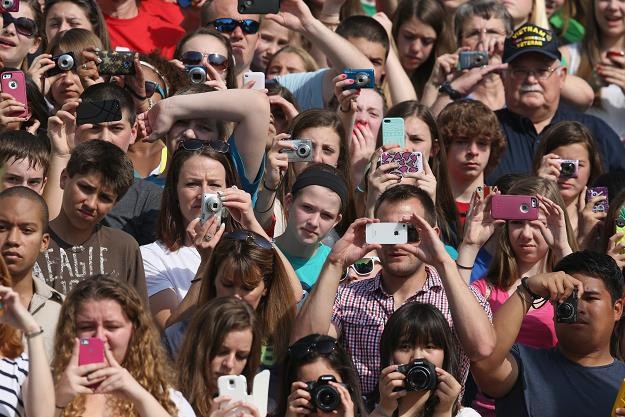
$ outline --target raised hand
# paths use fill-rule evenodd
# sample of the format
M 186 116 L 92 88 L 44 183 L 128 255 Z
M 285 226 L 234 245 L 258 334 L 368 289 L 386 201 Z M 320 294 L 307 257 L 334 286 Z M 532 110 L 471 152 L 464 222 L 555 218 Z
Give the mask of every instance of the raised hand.
M 365 232 L 367 224 L 380 222 L 376 219 L 360 218 L 353 222 L 340 240 L 335 243 L 328 257 L 331 262 L 340 263 L 344 268 L 365 256 L 369 252 L 373 250 L 380 249 L 382 245 L 376 244 L 370 244 L 366 243 Z
M 29 68 L 27 72 L 33 81 L 37 86 L 42 93 L 46 96 L 49 91 L 50 86 L 53 82 L 45 82 L 47 72 L 55 67 L 55 62 L 51 59 L 53 55 L 44 53 L 39 55 L 35 57 Z
M 411 183 L 415 185 L 419 188 L 426 192 L 430 197 L 435 204 L 436 200 L 437 181 L 431 169 L 427 160 L 423 160 L 423 166 L 424 170 L 416 172 L 408 172 L 403 175 L 401 182 L 404 183 Z
M 105 357 L 109 366 L 98 370 L 88 375 L 88 379 L 91 383 L 95 382 L 99 382 L 99 386 L 95 389 L 95 393 L 101 394 L 114 393 L 125 397 L 129 400 L 133 402 L 139 401 L 143 396 L 150 395 L 134 378 L 129 372 L 118 363 L 107 343 L 105 346 Z
M 491 204 L 494 193 L 482 198 L 482 192 L 476 190 L 472 197 L 470 208 L 465 220 L 463 242 L 464 245 L 472 245 L 478 247 L 482 247 L 490 238 L 494 233 L 497 227 L 505 223 L 505 220 L 496 220 L 491 217 Z
M 380 398 L 378 406 L 381 410 L 383 415 L 391 416 L 398 407 L 398 402 L 401 398 L 406 396 L 407 392 L 405 388 L 405 375 L 397 371 L 398 365 L 390 365 L 381 371 L 379 386 Z
M 541 195 L 536 195 L 540 203 L 540 208 L 546 216 L 546 224 L 539 220 L 532 220 L 531 224 L 536 225 L 539 229 L 545 240 L 548 245 L 556 250 L 558 259 L 573 252 L 569 244 L 564 211 L 558 204 Z
M 291 30 L 299 32 L 303 32 L 316 21 L 309 8 L 303 0 L 282 0 L 280 6 L 280 10 L 278 14 L 267 14 L 265 17 Z
M 360 89 L 350 89 L 344 90 L 343 88 L 354 84 L 355 80 L 353 79 L 348 79 L 346 74 L 342 73 L 333 78 L 334 86 L 334 94 L 339 104 L 339 110 L 343 113 L 355 113 L 357 104 L 356 105 L 357 99 L 360 93 Z
M 621 233 L 617 233 L 610 237 L 608 241 L 607 255 L 613 258 L 621 269 L 625 267 L 625 243 L 621 242 L 621 240 L 625 235 L 625 234 Z
M 453 408 L 457 401 L 462 387 L 460 383 L 449 373 L 442 369 L 437 367 L 436 369 L 438 384 L 434 394 L 439 398 L 439 403 L 437 404 L 435 413 L 441 415 L 451 415 Z
M 306 383 L 299 381 L 294 381 L 291 386 L 291 392 L 287 400 L 287 411 L 284 417 L 297 417 L 312 414 L 311 403 L 310 405 L 311 397 L 309 391 L 308 393 Z
M 279 186 L 284 174 L 288 168 L 288 158 L 287 154 L 281 151 L 288 149 L 294 150 L 296 148 L 286 140 L 290 139 L 290 135 L 282 133 L 274 137 L 273 144 L 267 154 L 267 162 L 265 166 L 264 184 L 269 187 L 275 189 Z
M 402 219 L 402 223 L 408 223 L 413 225 L 417 231 L 419 238 L 418 243 L 411 243 L 396 245 L 401 249 L 406 251 L 414 255 L 420 260 L 425 263 L 430 264 L 437 268 L 441 264 L 451 259 L 442 242 L 437 231 L 431 226 L 419 215 L 413 213 L 410 218 L 406 218 Z
M 58 156 L 69 157 L 76 144 L 75 142 L 76 124 L 76 109 L 82 100 L 76 99 L 65 103 L 59 111 L 48 119 L 48 138 L 50 139 L 52 148 L 52 154 Z
M 592 198 L 586 203 L 585 199 L 587 187 L 584 187 L 584 189 L 580 194 L 578 200 L 579 215 L 578 216 L 578 241 L 581 247 L 591 249 L 593 244 L 595 243 L 595 239 L 599 236 L 603 222 L 607 215 L 607 213 L 602 211 L 593 211 L 596 204 L 607 200 L 607 196 L 603 195 L 596 196 Z
M 202 261 L 207 261 L 223 234 L 225 229 L 225 224 L 221 222 L 221 218 L 218 216 L 213 216 L 204 223 L 201 223 L 199 218 L 192 220 L 186 228 L 186 232 L 189 239 L 196 248 L 200 254 Z
M 575 278 L 561 271 L 555 272 L 536 275 L 528 278 L 527 284 L 531 292 L 554 302 L 561 302 L 565 300 L 573 293 L 574 289 L 577 289 L 577 297 L 578 299 L 582 297 L 584 290 L 582 283 Z
M 17 114 L 21 114 L 27 109 L 24 104 L 16 100 L 15 100 L 13 96 L 4 92 L 0 94 L 0 127 L 7 128 L 10 124 L 15 123 L 19 123 L 27 121 L 29 119 L 27 117 L 19 116 L 14 116 Z
M 560 167 L 559 156 L 555 154 L 551 153 L 550 154 L 544 155 L 541 160 L 541 164 L 539 168 L 537 174 L 538 176 L 552 181 L 557 182 L 560 175 Z

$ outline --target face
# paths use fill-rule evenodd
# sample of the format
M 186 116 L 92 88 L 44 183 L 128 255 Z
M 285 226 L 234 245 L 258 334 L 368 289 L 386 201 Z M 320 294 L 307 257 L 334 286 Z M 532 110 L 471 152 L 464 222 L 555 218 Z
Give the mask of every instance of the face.
M 601 279 L 577 273 L 572 276 L 583 283 L 584 293 L 578 301 L 578 322 L 571 324 L 555 323 L 556 332 L 560 346 L 567 351 L 585 354 L 590 351 L 594 351 L 599 347 L 604 348 L 608 345 L 616 322 L 620 319 L 623 307 L 621 298 L 614 304 L 604 283 Z
M 177 150 L 179 142 L 188 139 L 197 139 L 205 141 L 212 141 L 218 139 L 218 130 L 216 121 L 209 119 L 193 119 L 191 120 L 180 120 L 174 123 L 174 124 L 167 134 L 166 138 L 166 142 L 169 154 L 172 155 Z
M 625 2 L 613 0 L 594 0 L 594 13 L 596 17 L 597 23 L 604 37 L 622 37 L 625 33 Z
M 62 2 L 54 4 L 49 10 L 45 24 L 45 30 L 47 39 L 52 40 L 57 33 L 74 28 L 82 28 L 93 32 L 94 28 L 84 10 L 79 6 L 70 2 Z
M 3 188 L 5 189 L 17 186 L 24 186 L 32 189 L 41 195 L 47 181 L 47 177 L 44 176 L 44 168 L 38 164 L 33 167 L 28 159 L 23 159 L 17 160 L 13 157 L 9 159 L 5 165 L 1 183 Z
M 527 21 L 532 11 L 533 5 L 533 0 L 502 0 L 502 3 L 506 8 L 512 17 L 514 22 L 514 26 L 518 27 Z
M 15 278 L 20 278 L 30 271 L 34 265 L 39 254 L 47 249 L 50 236 L 45 232 L 41 216 L 41 209 L 36 203 L 24 198 L 14 196 L 0 199 L 0 253 L 3 257 L 11 274 Z
M 131 322 L 124 312 L 118 302 L 110 299 L 97 300 L 91 299 L 86 301 L 77 309 L 76 318 L 76 330 L 78 338 L 97 338 L 107 342 L 116 361 L 121 364 L 125 358 L 129 343 L 133 333 L 133 327 Z
M 488 163 L 490 155 L 490 141 L 480 138 L 456 138 L 452 140 L 447 151 L 447 165 L 452 178 L 459 180 L 468 180 L 475 179 L 484 172 Z
M 294 199 L 290 193 L 287 197 L 286 203 L 288 210 L 288 218 L 287 229 L 292 230 L 293 234 L 301 244 L 310 245 L 316 245 L 323 240 L 336 224 L 340 221 L 341 217 L 340 213 L 341 203 L 340 197 L 333 191 L 325 187 L 317 185 L 311 185 L 300 190 Z
M 288 52 L 283 52 L 279 54 L 272 60 L 270 65 L 267 70 L 267 79 L 272 79 L 280 75 L 285 75 L 291 73 L 299 73 L 306 72 L 306 66 L 300 56 L 294 53 Z
M 284 27 L 268 19 L 264 19 L 261 24 L 259 37 L 254 54 L 253 65 L 258 71 L 264 72 L 267 68 L 270 58 L 280 49 L 289 44 L 289 31 Z
M 60 73 L 59 75 L 52 77 L 50 89 L 50 93 L 57 108 L 60 108 L 66 101 L 80 97 L 84 89 L 78 75 L 73 70 Z
M 470 48 L 470 50 L 477 50 L 481 47 L 486 47 L 493 42 L 499 42 L 503 45 L 506 35 L 506 30 L 504 22 L 502 19 L 493 18 L 485 19 L 483 17 L 474 15 L 466 20 L 462 29 L 461 42 L 460 46 Z
M 555 113 L 560 101 L 560 92 L 566 77 L 566 67 L 560 67 L 559 63 L 541 54 L 533 53 L 526 53 L 510 63 L 508 70 L 503 78 L 507 106 L 514 112 L 530 117 L 537 112 Z M 551 72 L 546 79 L 538 79 L 535 72 L 541 70 L 548 70 L 558 68 Z M 525 76 L 513 76 L 515 70 L 535 71 Z
M 321 376 L 326 375 L 332 375 L 339 383 L 344 382 L 338 372 L 331 367 L 328 361 L 324 358 L 320 358 L 315 361 L 301 366 L 299 367 L 297 374 L 297 380 L 302 382 L 317 381 Z
M 253 339 L 252 329 L 246 329 L 244 330 L 233 330 L 226 335 L 221 346 L 214 357 L 211 361 L 211 369 L 216 381 L 220 376 L 229 375 L 241 375 L 245 367 L 252 347 Z
M 565 0 L 546 0 L 545 4 L 547 16 L 549 18 L 555 13 L 561 9 L 565 2 Z
M 119 121 L 77 126 L 75 139 L 78 144 L 89 140 L 102 140 L 114 144 L 125 152 L 127 152 L 130 145 L 134 143 L 137 135 L 137 124 L 131 125 L 129 121 L 129 114 L 127 110 L 122 110 L 122 117 Z
M 370 41 L 365 38 L 359 37 L 360 38 L 348 37 L 347 40 L 351 43 L 366 56 L 373 65 L 375 76 L 375 81 L 376 85 L 380 85 L 382 77 L 385 73 L 385 68 L 387 52 L 383 45 L 379 43 Z
M 400 365 L 409 363 L 416 359 L 425 359 L 432 363 L 439 368 L 443 368 L 444 358 L 444 350 L 431 344 L 424 346 L 417 346 L 401 341 L 398 347 L 392 354 L 392 364 Z
M 81 230 L 91 229 L 105 217 L 108 212 L 112 209 L 117 199 L 117 195 L 113 189 L 102 183 L 101 175 L 96 173 L 83 175 L 76 174 L 73 178 L 68 177 L 67 172 L 63 171 L 61 175 L 61 188 L 63 189 L 62 210 L 67 217 L 74 228 Z
M 186 41 L 181 49 L 181 54 L 190 51 L 200 52 L 205 55 L 203 58 L 205 66 L 207 64 L 206 57 L 210 54 L 218 54 L 228 58 L 228 50 L 225 44 L 215 36 L 203 34 L 205 35 L 196 35 Z M 227 74 L 227 70 L 221 74 L 223 80 L 225 80 Z
M 313 155 L 313 163 L 324 163 L 336 167 L 338 163 L 340 154 L 340 146 L 341 138 L 332 127 L 313 127 L 301 131 L 299 135 L 299 139 L 309 139 L 312 141 Z M 309 164 L 309 162 L 298 162 L 293 164 L 296 175 L 303 171 Z
M 240 70 L 249 68 L 251 64 L 259 37 L 259 33 L 253 34 L 247 34 L 242 31 L 241 27 L 237 26 L 234 31 L 228 34 L 231 42 L 237 68 Z M 237 3 L 226 0 L 218 0 L 211 3 L 211 16 L 213 20 L 220 18 L 232 18 L 236 20 L 252 19 L 259 22 L 259 15 L 243 15 L 238 13 L 237 8 Z
M 565 202 L 570 202 L 577 198 L 589 181 L 591 165 L 588 151 L 585 145 L 577 143 L 577 144 L 566 145 L 555 148 L 552 152 L 557 155 L 562 159 L 579 160 L 579 164 L 576 178 L 570 178 L 562 177 L 558 178 L 558 186 L 561 194 Z
M 256 287 L 252 288 L 246 288 L 238 278 L 232 276 L 232 274 L 220 268 L 215 277 L 215 285 L 217 297 L 223 297 L 232 296 L 247 302 L 252 308 L 256 310 L 261 300 L 267 294 L 267 289 L 262 278 Z
M 356 101 L 357 107 L 355 115 L 355 123 L 368 125 L 374 137 L 377 137 L 384 113 L 384 102 L 382 96 L 373 89 L 361 89 Z
M 396 41 L 399 57 L 403 68 L 408 72 L 412 72 L 424 63 L 430 56 L 433 53 L 437 38 L 435 30 L 415 17 L 404 22 L 400 27 Z
M 544 259 L 548 252 L 549 246 L 545 240 L 538 226 L 535 222 L 541 222 L 546 225 L 546 218 L 542 208 L 539 212 L 539 217 L 537 221 L 533 222 L 525 220 L 515 221 L 507 221 L 509 243 L 517 261 L 528 265 L 532 265 Z
M 226 189 L 226 172 L 224 167 L 220 162 L 205 156 L 197 155 L 191 157 L 184 163 L 180 172 L 177 187 L 178 201 L 181 213 L 185 223 L 185 227 L 193 220 L 200 217 L 201 211 L 202 197 L 204 193 L 214 193 Z
M 404 122 L 405 128 L 405 145 L 406 149 L 412 152 L 421 152 L 425 160 L 429 160 L 429 158 L 437 153 L 433 146 L 433 139 L 428 125 L 421 119 L 415 116 L 405 118 Z
M 24 59 L 28 54 L 32 54 L 36 52 L 40 44 L 40 40 L 36 36 L 28 37 L 21 34 L 16 31 L 15 23 L 11 23 L 6 27 L 0 30 L 0 60 L 5 67 L 9 67 L 20 68 Z M 21 17 L 28 18 L 34 20 L 35 18 L 33 11 L 26 3 L 21 3 L 19 11 L 10 13 L 14 19 Z

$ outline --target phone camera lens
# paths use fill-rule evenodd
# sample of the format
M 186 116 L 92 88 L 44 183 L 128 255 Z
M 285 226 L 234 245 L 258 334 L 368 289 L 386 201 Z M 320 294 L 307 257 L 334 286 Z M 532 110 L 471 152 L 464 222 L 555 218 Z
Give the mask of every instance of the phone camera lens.
M 523 213 L 527 213 L 529 210 L 529 208 L 527 204 L 522 204 L 520 208 L 520 211 Z
M 17 82 L 12 80 L 8 83 L 8 87 L 11 89 L 16 89 L 18 87 L 18 83 Z

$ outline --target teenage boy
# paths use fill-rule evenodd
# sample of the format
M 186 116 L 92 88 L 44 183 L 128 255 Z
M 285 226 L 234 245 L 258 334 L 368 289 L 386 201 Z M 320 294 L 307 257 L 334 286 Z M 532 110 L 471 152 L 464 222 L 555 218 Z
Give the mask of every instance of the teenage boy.
M 54 349 L 54 337 L 63 299 L 61 295 L 41 280 L 33 277 L 33 268 L 39 254 L 47 249 L 50 237 L 46 231 L 48 224 L 48 216 L 46 203 L 41 196 L 31 189 L 22 186 L 18 186 L 7 189 L 0 193 L 0 253 L 4 259 L 11 276 L 13 289 L 18 293 L 23 304 L 42 328 L 47 357 L 51 362 Z
M 50 159 L 50 145 L 46 137 L 36 136 L 24 131 L 16 130 L 18 131 L 6 131 L 0 134 L 0 165 L 5 169 L 0 176 L 0 190 L 18 186 L 24 186 L 29 188 L 40 194 L 42 194 L 47 181 L 47 175 Z
M 331 249 L 321 242 L 333 229 L 340 222 L 346 207 L 348 195 L 347 185 L 338 170 L 326 164 L 316 164 L 305 169 L 297 178 L 290 193 L 285 197 L 285 207 L 288 214 L 285 232 L 275 239 L 275 243 L 282 251 L 290 262 L 305 290 L 309 291 L 316 282 L 322 267 Z
M 62 174 L 60 183 L 63 190 L 61 210 L 58 217 L 50 222 L 49 231 L 51 238 L 50 246 L 37 260 L 39 272 L 45 279 L 47 283 L 61 293 L 66 294 L 81 280 L 95 274 L 109 274 L 133 286 L 143 298 L 147 299 L 146 286 L 143 267 L 138 245 L 132 237 L 124 232 L 98 224 L 128 189 L 133 181 L 133 167 L 131 162 L 123 151 L 111 143 L 95 139 L 76 146 Z

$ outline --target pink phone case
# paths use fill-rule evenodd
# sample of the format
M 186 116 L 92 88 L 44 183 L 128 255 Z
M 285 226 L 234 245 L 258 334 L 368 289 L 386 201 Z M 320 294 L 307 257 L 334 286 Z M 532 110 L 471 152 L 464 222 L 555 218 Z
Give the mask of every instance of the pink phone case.
M 26 106 L 26 110 L 24 112 L 12 114 L 12 116 L 19 117 L 26 117 L 28 114 L 28 105 L 26 91 L 25 77 L 23 71 L 5 71 L 0 74 L 0 87 L 1 91 L 12 95 L 16 101 L 22 103 Z
M 79 356 L 79 365 L 83 365 L 95 363 L 101 363 L 105 362 L 104 347 L 104 341 L 97 338 L 89 338 L 87 339 L 80 339 Z
M 416 172 L 423 171 L 423 164 L 421 152 L 412 152 L 408 151 L 402 152 L 383 152 L 378 160 L 380 165 L 391 163 L 398 163 L 399 167 L 392 172 L 402 175 L 409 172 Z
M 517 195 L 494 195 L 492 199 L 491 214 L 494 219 L 513 220 L 534 220 L 538 219 L 538 200 L 535 196 Z

